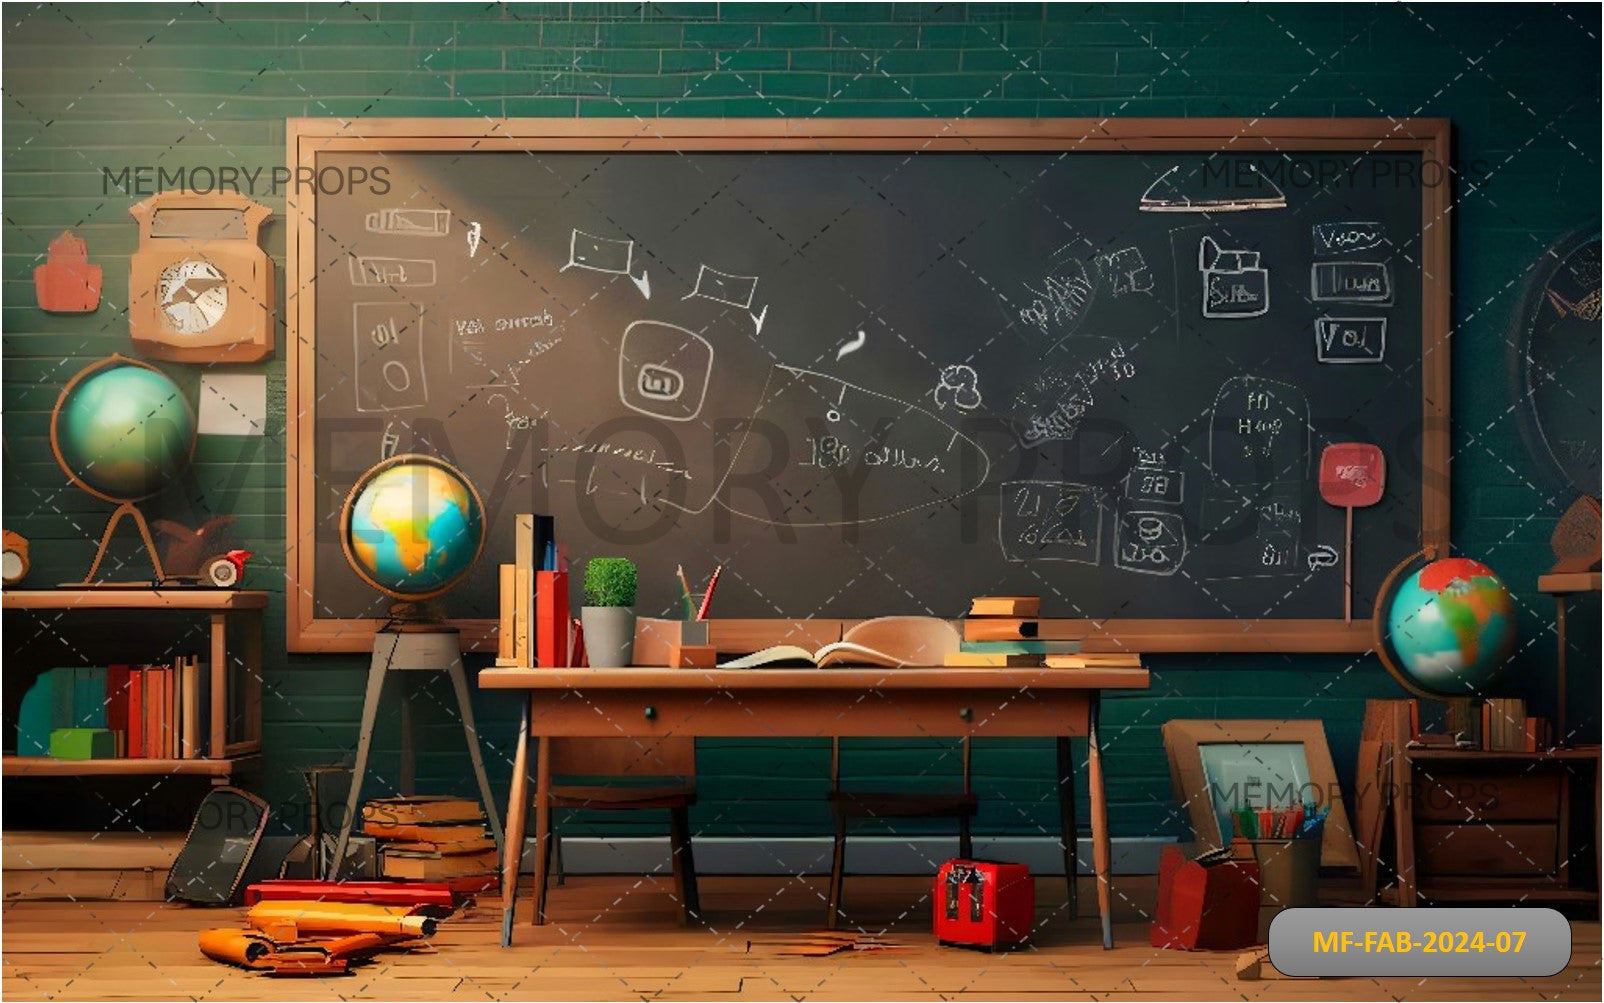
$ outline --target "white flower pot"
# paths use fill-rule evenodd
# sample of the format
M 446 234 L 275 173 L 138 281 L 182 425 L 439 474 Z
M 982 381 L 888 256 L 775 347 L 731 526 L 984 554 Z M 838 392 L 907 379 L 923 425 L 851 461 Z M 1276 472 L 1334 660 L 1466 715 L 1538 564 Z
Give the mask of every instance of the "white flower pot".
M 583 606 L 581 612 L 585 647 L 590 667 L 627 667 L 632 663 L 636 617 L 634 610 L 629 607 L 605 607 Z

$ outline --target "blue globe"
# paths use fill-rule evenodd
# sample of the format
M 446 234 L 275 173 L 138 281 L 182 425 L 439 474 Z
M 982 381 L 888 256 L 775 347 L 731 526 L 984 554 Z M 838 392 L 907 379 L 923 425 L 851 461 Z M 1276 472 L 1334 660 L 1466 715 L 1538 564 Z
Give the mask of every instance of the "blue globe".
M 1514 651 L 1516 639 L 1512 598 L 1506 586 L 1489 567 L 1469 558 L 1448 558 L 1430 562 L 1399 585 L 1388 609 L 1388 636 L 1404 680 L 1433 695 L 1466 697 L 1480 694 L 1496 683 Z
M 451 465 L 428 456 L 406 455 L 383 462 L 363 475 L 353 490 L 342 520 L 346 557 L 357 574 L 380 591 L 399 599 L 422 599 L 445 592 L 470 570 L 483 546 L 484 522 L 478 496 L 466 478 Z
M 172 379 L 155 368 L 115 357 L 85 369 L 64 392 L 51 422 L 51 434 L 61 466 L 85 489 L 113 501 L 133 501 L 155 494 L 179 475 L 189 462 L 196 434 L 196 419 L 182 391 Z

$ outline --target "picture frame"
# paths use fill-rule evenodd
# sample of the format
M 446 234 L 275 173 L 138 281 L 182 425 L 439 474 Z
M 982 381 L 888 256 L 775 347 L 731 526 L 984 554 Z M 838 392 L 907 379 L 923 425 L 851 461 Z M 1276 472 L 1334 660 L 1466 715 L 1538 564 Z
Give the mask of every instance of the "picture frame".
M 1322 836 L 1321 867 L 1355 870 L 1360 860 L 1321 720 L 1258 720 L 1180 719 L 1164 723 L 1162 731 L 1175 796 L 1186 808 L 1197 841 L 1222 847 L 1230 843 L 1229 811 L 1234 808 L 1292 807 L 1309 801 L 1329 810 Z

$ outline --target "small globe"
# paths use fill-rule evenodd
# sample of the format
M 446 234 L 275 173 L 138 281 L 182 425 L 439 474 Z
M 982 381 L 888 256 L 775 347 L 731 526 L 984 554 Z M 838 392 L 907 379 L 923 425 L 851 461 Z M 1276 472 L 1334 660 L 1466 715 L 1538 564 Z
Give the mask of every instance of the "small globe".
M 188 465 L 196 438 L 196 419 L 180 387 L 167 375 L 145 364 L 115 356 L 81 371 L 62 393 L 51 422 L 51 438 L 61 466 L 75 482 L 90 492 L 111 501 L 133 501 L 153 495 L 174 480 Z
M 478 493 L 461 473 L 443 461 L 423 455 L 402 455 L 387 460 L 364 473 L 352 490 L 344 510 L 341 529 L 346 557 L 358 575 L 379 591 L 400 600 L 421 600 L 443 593 L 469 571 L 479 555 L 484 540 L 484 521 Z
M 1430 562 L 1402 582 L 1388 607 L 1387 626 L 1400 680 L 1430 695 L 1467 697 L 1482 694 L 1495 684 L 1513 652 L 1516 639 L 1512 597 L 1505 585 L 1487 565 L 1468 558 L 1447 558 Z

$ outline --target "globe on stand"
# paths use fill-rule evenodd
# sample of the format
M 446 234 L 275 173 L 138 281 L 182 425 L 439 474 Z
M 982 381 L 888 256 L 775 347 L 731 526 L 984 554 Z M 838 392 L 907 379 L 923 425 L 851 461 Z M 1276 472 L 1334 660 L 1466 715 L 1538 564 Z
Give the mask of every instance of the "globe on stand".
M 81 370 L 63 388 L 51 416 L 50 437 L 55 459 L 74 484 L 91 495 L 116 504 L 87 575 L 73 586 L 105 585 L 96 578 L 114 529 L 125 516 L 133 520 L 152 563 L 157 583 L 166 578 L 146 520 L 134 502 L 153 496 L 173 482 L 189 465 L 196 442 L 196 419 L 179 385 L 152 365 L 115 354 Z
M 448 591 L 469 572 L 482 550 L 485 533 L 483 507 L 477 491 L 459 470 L 438 458 L 419 454 L 403 454 L 383 461 L 363 474 L 349 493 L 341 516 L 341 539 L 345 557 L 355 573 L 370 586 L 398 601 L 391 609 L 391 619 L 407 622 L 430 621 L 441 619 L 425 602 Z
M 1392 571 L 1379 593 L 1375 613 L 1377 652 L 1394 679 L 1416 696 L 1449 701 L 1450 727 L 1461 732 L 1472 731 L 1479 718 L 1470 708 L 1475 699 L 1494 693 L 1504 678 L 1516 645 L 1513 599 L 1508 589 L 1492 569 L 1478 561 L 1458 556 L 1427 561 L 1416 569 L 1424 554 L 1408 559 Z

